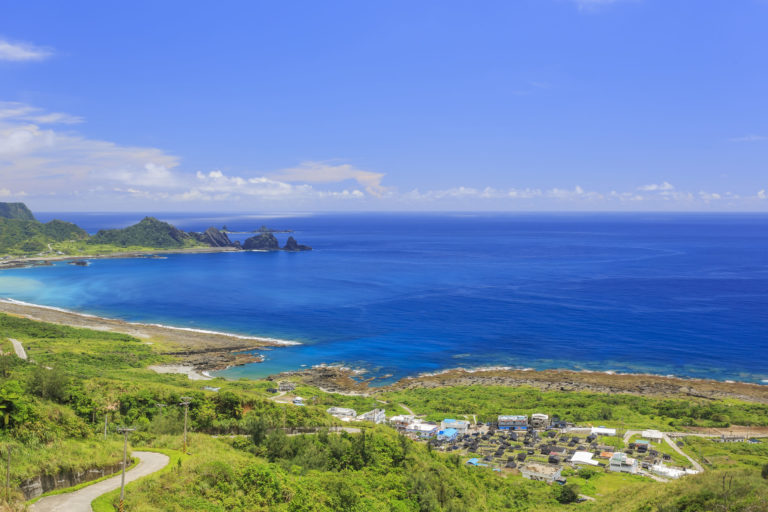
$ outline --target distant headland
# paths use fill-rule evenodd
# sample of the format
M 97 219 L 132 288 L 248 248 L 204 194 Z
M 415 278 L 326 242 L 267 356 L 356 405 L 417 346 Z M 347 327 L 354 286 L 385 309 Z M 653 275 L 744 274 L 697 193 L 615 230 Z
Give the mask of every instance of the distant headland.
M 24 203 L 0 203 L 0 267 L 16 266 L 40 259 L 65 259 L 72 257 L 134 256 L 158 251 L 171 252 L 200 252 L 223 251 L 275 251 L 300 252 L 312 250 L 311 246 L 299 244 L 291 235 L 282 248 L 273 233 L 286 233 L 291 231 L 272 230 L 264 226 L 251 232 L 258 233 L 242 242 L 230 240 L 226 227 L 220 230 L 212 226 L 202 232 L 186 232 L 170 224 L 148 216 L 136 224 L 125 228 L 101 230 L 92 236 L 75 224 L 57 219 L 46 223 L 39 222 Z

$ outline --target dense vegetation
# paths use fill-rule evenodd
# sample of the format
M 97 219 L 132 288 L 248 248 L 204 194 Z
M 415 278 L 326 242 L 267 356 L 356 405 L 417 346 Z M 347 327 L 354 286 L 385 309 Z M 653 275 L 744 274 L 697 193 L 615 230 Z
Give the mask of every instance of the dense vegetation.
M 622 416 L 627 425 L 665 427 L 676 418 L 710 418 L 716 413 L 758 424 L 765 420 L 765 406 L 737 402 L 697 404 L 674 400 L 496 387 L 464 387 L 385 392 L 372 397 L 346 397 L 299 385 L 296 391 L 311 399 L 305 408 L 271 401 L 265 389 L 275 384 L 265 381 L 188 381 L 185 376 L 156 374 L 144 367 L 169 360 L 162 340 L 141 340 L 120 334 L 58 326 L 0 314 L 0 349 L 6 354 L 12 351 L 7 337 L 22 341 L 31 360 L 25 362 L 11 355 L 0 355 L 0 443 L 11 448 L 16 461 L 11 465 L 13 486 L 36 474 L 112 465 L 121 459 L 120 439 L 114 432 L 118 424 L 134 425 L 137 429 L 130 440 L 133 446 L 168 450 L 175 454 L 171 468 L 129 486 L 127 510 L 158 511 L 195 510 L 356 511 L 399 510 L 406 511 L 565 510 L 575 507 L 585 510 L 669 511 L 766 510 L 768 485 L 761 475 L 768 453 L 768 444 L 719 444 L 691 437 L 685 449 L 708 462 L 709 472 L 666 485 L 642 477 L 591 470 L 565 470 L 568 486 L 552 486 L 464 464 L 465 457 L 433 451 L 429 445 L 410 441 L 384 426 L 361 425 L 362 432 L 330 433 L 326 428 L 339 423 L 324 412 L 328 405 L 351 405 L 363 411 L 385 401 L 389 412 L 399 412 L 401 402 L 433 418 L 478 414 L 485 419 L 502 412 L 542 410 L 583 422 L 610 423 Z M 190 396 L 190 455 L 179 455 L 184 410 L 177 405 L 183 396 Z M 96 510 L 113 510 L 114 494 L 101 498 Z M 571 504 L 581 493 L 596 498 L 594 502 Z M 311 432 L 294 436 L 285 434 L 292 427 L 303 427 Z M 107 440 L 102 439 L 105 414 L 109 431 Z M 220 387 L 218 392 L 204 389 L 205 384 Z
M 179 248 L 195 244 L 194 239 L 188 234 L 169 224 L 152 217 L 146 217 L 136 224 L 122 229 L 101 230 L 89 240 L 89 244 L 100 244 L 113 245 L 121 247 L 140 246 L 160 248 Z
M 8 219 L 0 217 L 0 253 L 22 254 L 35 253 L 48 250 L 48 244 L 70 240 L 81 240 L 87 238 L 87 233 L 74 224 L 58 220 L 53 220 L 47 223 L 41 223 L 35 220 Z
M 23 220 L 35 220 L 34 216 L 27 206 L 23 203 L 14 203 L 0 202 L 0 218 Z

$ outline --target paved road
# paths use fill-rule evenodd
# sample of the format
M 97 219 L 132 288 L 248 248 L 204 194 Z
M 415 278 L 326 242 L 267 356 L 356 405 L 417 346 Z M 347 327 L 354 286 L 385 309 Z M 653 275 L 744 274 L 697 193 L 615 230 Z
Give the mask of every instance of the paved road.
M 46 497 L 33 504 L 30 509 L 33 512 L 91 512 L 91 502 L 98 497 L 110 491 L 120 488 L 121 482 L 121 474 L 116 476 L 73 492 Z M 133 451 L 132 456 L 141 460 L 137 466 L 126 472 L 125 478 L 127 483 L 155 472 L 166 466 L 169 462 L 169 457 L 163 454 L 153 452 Z
M 663 440 L 678 453 L 687 459 L 692 465 L 695 470 L 702 472 L 705 470 L 704 467 L 678 447 L 670 437 L 670 433 L 662 433 Z M 624 436 L 624 442 L 628 443 L 630 439 L 633 435 L 641 435 L 643 431 L 633 430 L 628 430 Z M 673 433 L 671 434 L 682 435 L 679 433 Z M 690 434 L 694 436 L 698 434 Z
M 9 338 L 9 340 L 12 344 L 16 354 L 19 358 L 25 360 L 27 359 L 27 355 L 21 343 L 17 340 Z
M 664 439 L 670 447 L 671 447 L 678 453 L 690 461 L 694 469 L 700 472 L 704 472 L 704 468 L 696 461 L 691 457 L 681 450 L 675 443 L 666 433 L 662 434 Z

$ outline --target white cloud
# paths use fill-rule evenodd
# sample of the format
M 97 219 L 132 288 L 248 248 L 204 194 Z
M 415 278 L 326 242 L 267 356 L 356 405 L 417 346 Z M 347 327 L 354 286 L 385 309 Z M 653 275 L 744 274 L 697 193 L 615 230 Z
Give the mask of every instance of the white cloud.
M 750 135 L 728 139 L 732 142 L 755 142 L 768 141 L 768 136 L 759 135 L 753 134 L 748 134 Z
M 758 191 L 757 195 L 758 199 L 759 199 L 763 200 L 768 198 L 767 194 L 765 189 L 762 189 Z
M 642 191 L 669 191 L 674 190 L 675 187 L 665 180 L 662 184 L 650 184 L 639 187 L 637 190 Z
M 73 116 L 69 114 L 57 112 L 47 113 L 42 109 L 18 102 L 0 102 L 0 121 L 5 120 L 26 121 L 38 124 L 75 124 L 83 122 L 82 118 L 77 116 Z
M 42 60 L 52 55 L 52 51 L 48 49 L 34 46 L 26 43 L 13 43 L 7 40 L 0 39 L 0 61 L 31 61 Z
M 711 193 L 703 191 L 699 191 L 699 197 L 705 201 L 719 200 L 722 199 L 722 195 L 718 193 Z
M 284 169 L 272 175 L 275 179 L 287 182 L 322 183 L 335 183 L 350 180 L 355 181 L 371 195 L 379 197 L 389 190 L 380 183 L 386 174 L 362 170 L 348 164 L 333 165 L 328 163 L 307 161 L 297 167 Z
M 168 177 L 168 170 L 178 165 L 178 158 L 155 148 L 123 146 L 111 142 L 88 138 L 79 134 L 43 126 L 47 124 L 80 122 L 80 118 L 61 113 L 49 113 L 35 107 L 20 103 L 2 102 L 0 106 L 0 181 L 4 186 L 19 190 L 26 190 L 32 194 L 49 194 L 68 193 L 90 189 L 96 184 L 111 180 L 129 183 L 147 184 Z

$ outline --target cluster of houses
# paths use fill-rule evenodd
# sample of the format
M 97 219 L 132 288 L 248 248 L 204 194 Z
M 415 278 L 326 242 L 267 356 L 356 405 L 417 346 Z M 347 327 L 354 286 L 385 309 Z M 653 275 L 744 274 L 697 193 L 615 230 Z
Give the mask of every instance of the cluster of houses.
M 518 469 L 524 478 L 548 482 L 566 483 L 561 473 L 565 463 L 573 467 L 588 466 L 600 467 L 607 471 L 632 474 L 652 473 L 664 478 L 673 479 L 696 472 L 689 469 L 679 469 L 663 465 L 672 458 L 653 449 L 653 444 L 663 443 L 663 434 L 657 430 L 644 430 L 639 438 L 628 445 L 626 450 L 621 451 L 601 440 L 604 436 L 617 436 L 616 429 L 602 426 L 586 428 L 578 428 L 556 416 L 550 418 L 547 414 L 535 413 L 531 415 L 499 415 L 495 424 L 473 426 L 466 420 L 447 418 L 438 423 L 424 420 L 413 415 L 399 415 L 386 418 L 384 409 L 377 409 L 358 415 L 354 409 L 332 406 L 326 412 L 343 421 L 369 421 L 377 424 L 386 422 L 403 434 L 418 440 L 426 440 L 447 451 L 460 450 L 484 455 L 467 460 L 467 465 L 488 466 L 498 471 L 502 467 L 509 469 Z

